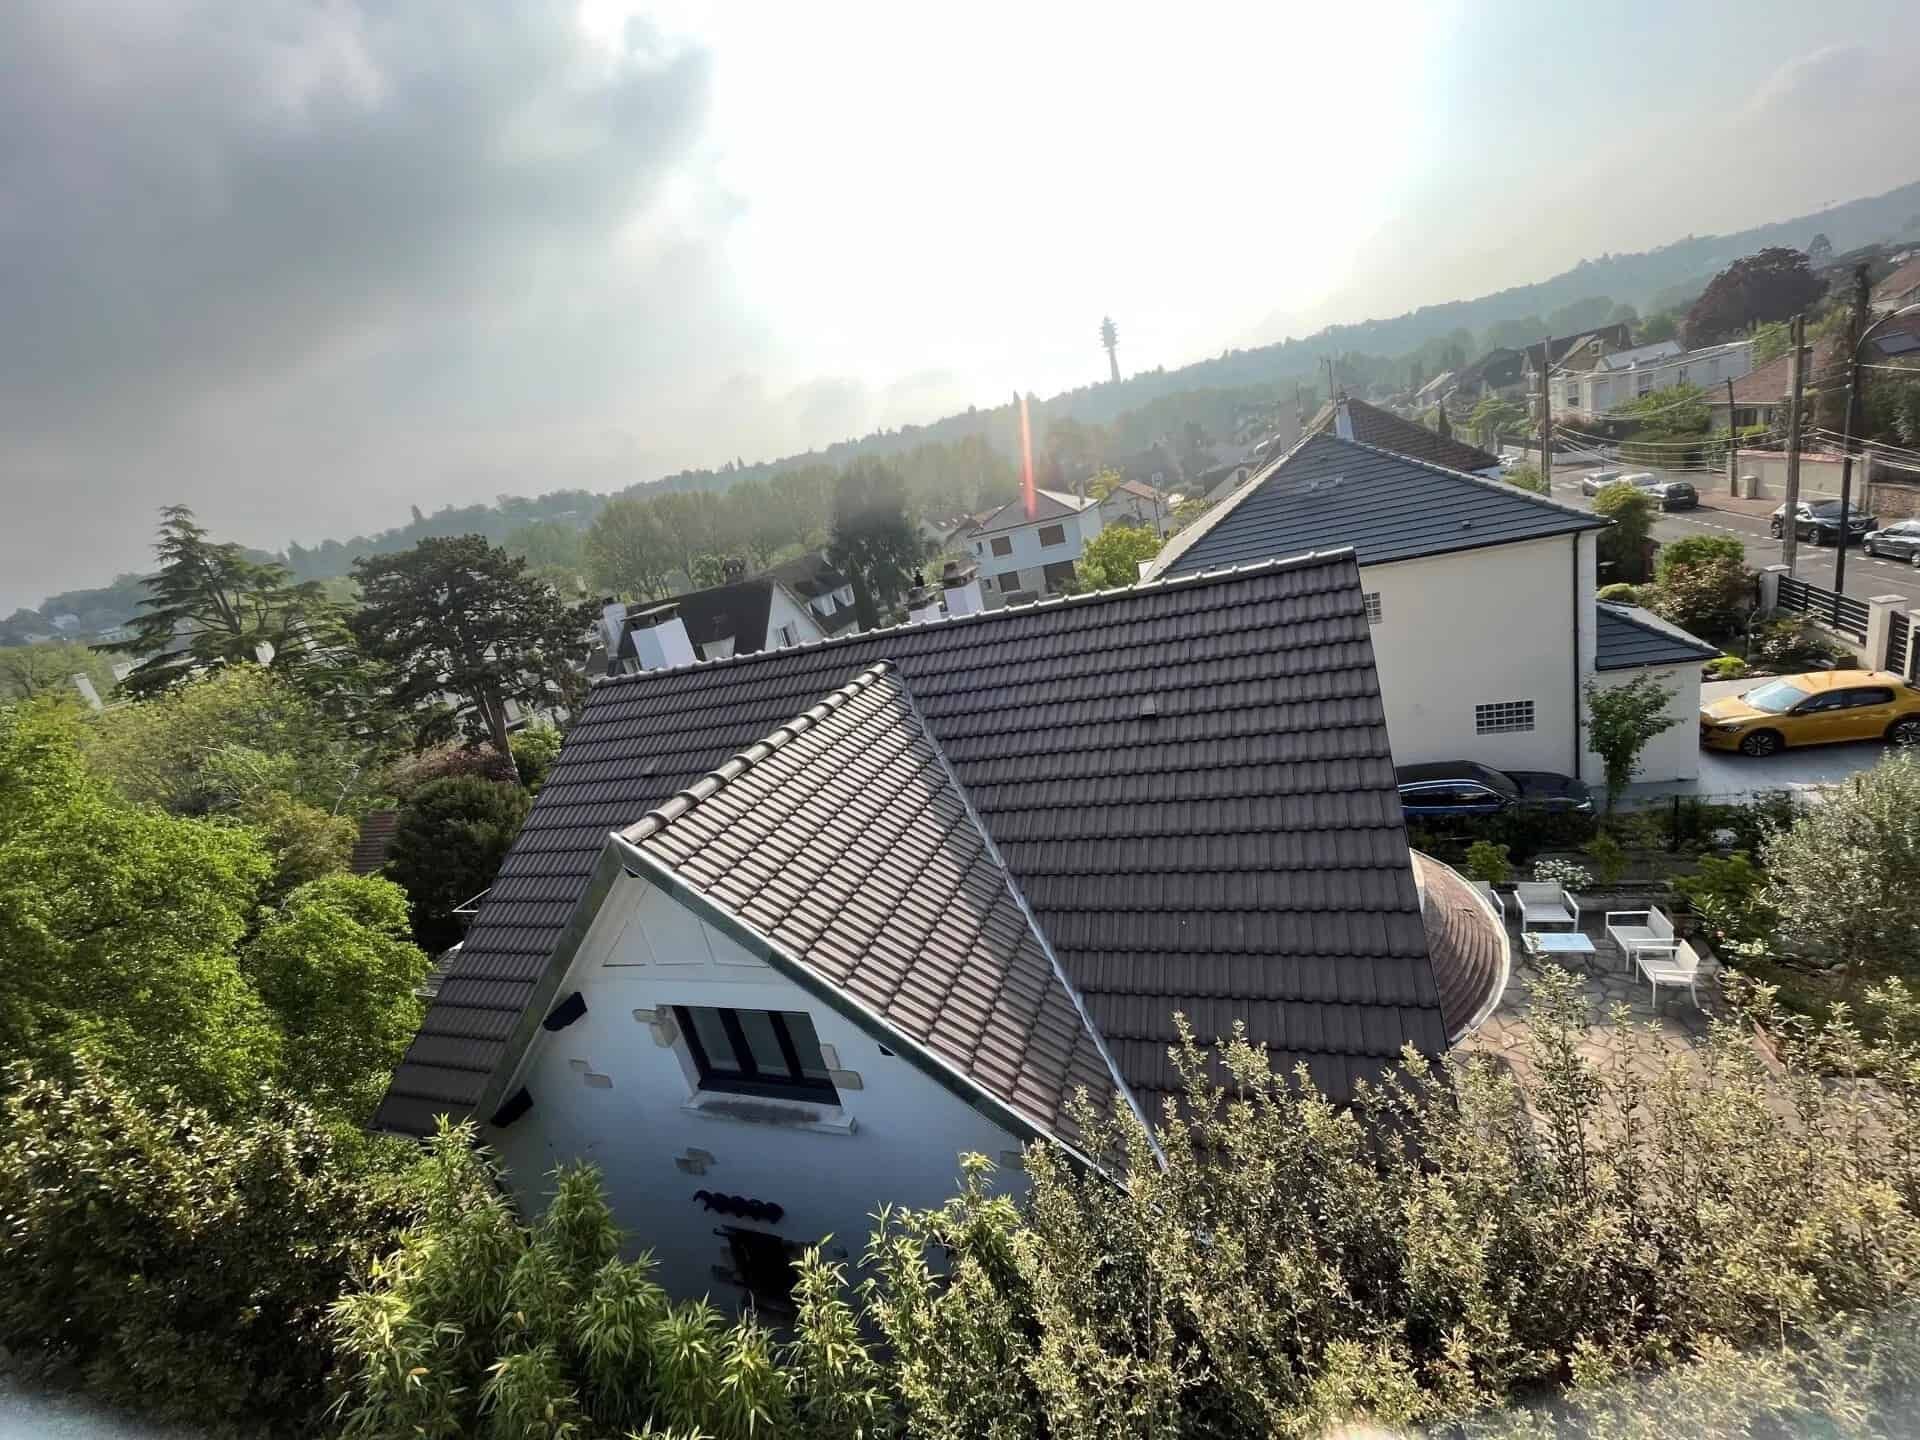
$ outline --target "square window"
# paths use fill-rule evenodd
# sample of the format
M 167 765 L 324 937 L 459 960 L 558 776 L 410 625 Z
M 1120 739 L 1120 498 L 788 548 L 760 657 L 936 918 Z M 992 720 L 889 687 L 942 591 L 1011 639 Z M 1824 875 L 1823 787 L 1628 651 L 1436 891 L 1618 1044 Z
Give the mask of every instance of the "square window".
M 1519 700 L 1486 703 L 1475 705 L 1476 735 L 1533 731 L 1535 727 L 1535 703 L 1531 700 Z
M 1011 554 L 1012 546 L 1010 537 L 1002 536 L 993 538 L 990 543 L 992 554 L 996 556 L 1006 556 Z
M 698 1075 L 700 1089 L 835 1104 L 839 1102 L 811 1020 L 805 1013 L 676 1006 L 675 1011 Z
M 1066 537 L 1063 525 L 1050 525 L 1041 527 L 1038 532 L 1039 543 L 1043 547 L 1052 547 L 1066 544 Z
M 1383 615 L 1382 606 L 1382 598 L 1380 592 L 1364 592 L 1363 597 L 1366 617 L 1370 626 L 1380 624 Z
M 1002 593 L 1013 593 L 1021 588 L 1019 571 L 1007 571 L 997 577 L 997 584 Z

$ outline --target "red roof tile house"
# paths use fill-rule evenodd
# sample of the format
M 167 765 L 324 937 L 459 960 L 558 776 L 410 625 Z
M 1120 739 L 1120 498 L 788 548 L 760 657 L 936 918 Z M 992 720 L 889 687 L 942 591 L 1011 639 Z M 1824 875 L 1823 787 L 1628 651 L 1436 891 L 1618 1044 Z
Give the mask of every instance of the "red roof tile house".
M 1506 979 L 1506 933 L 1457 875 L 1409 855 L 1354 558 L 1342 553 L 978 614 L 608 680 L 595 687 L 377 1114 L 382 1128 L 422 1135 L 443 1115 L 476 1117 L 535 1208 L 546 1171 L 574 1157 L 600 1166 L 620 1222 L 654 1250 L 674 1293 L 775 1302 L 791 1251 L 825 1237 L 856 1250 L 880 1204 L 931 1205 L 951 1194 L 961 1151 L 1004 1157 L 1035 1138 L 1075 1148 L 1074 1095 L 1153 1118 L 1179 1086 L 1169 1055 L 1178 1012 L 1209 1042 L 1241 1025 L 1280 1070 L 1304 1069 L 1335 1098 L 1381 1076 L 1406 1046 L 1437 1055 L 1490 1011 Z

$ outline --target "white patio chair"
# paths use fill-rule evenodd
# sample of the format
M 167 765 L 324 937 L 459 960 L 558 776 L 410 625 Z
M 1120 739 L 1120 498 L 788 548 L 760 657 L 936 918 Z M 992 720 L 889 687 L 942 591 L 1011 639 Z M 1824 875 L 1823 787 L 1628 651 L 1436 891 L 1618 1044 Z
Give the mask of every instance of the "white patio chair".
M 1519 882 L 1515 888 L 1515 900 L 1520 909 L 1522 930 L 1533 930 L 1560 928 L 1578 929 L 1579 911 L 1571 896 L 1561 887 L 1551 882 Z
M 1697 981 L 1703 959 L 1691 944 L 1681 940 L 1671 952 L 1642 948 L 1634 952 L 1634 959 L 1641 972 L 1650 982 L 1652 1007 L 1658 1011 L 1658 990 L 1661 985 L 1677 988 L 1683 986 L 1687 988 L 1697 1011 L 1701 1008 L 1697 993 Z
M 1679 942 L 1671 917 L 1656 906 L 1645 910 L 1605 912 L 1604 921 L 1605 932 L 1632 962 L 1643 952 L 1671 959 L 1677 950 Z
M 1491 883 L 1482 881 L 1469 881 L 1470 886 L 1486 900 L 1503 923 L 1509 919 L 1505 896 L 1495 889 Z

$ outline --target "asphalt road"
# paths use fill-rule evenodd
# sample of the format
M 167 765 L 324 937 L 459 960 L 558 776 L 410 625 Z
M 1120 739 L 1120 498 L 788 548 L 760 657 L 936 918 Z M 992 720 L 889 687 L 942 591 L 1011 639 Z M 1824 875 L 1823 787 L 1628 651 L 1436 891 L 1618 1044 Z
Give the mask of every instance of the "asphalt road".
M 1686 476 L 1701 489 L 1701 505 L 1695 510 L 1662 513 L 1652 529 L 1655 539 L 1667 541 L 1698 534 L 1730 535 L 1742 541 L 1749 566 L 1757 570 L 1781 561 L 1781 542 L 1770 537 L 1766 515 L 1749 515 L 1729 506 L 1716 505 L 1716 496 L 1702 484 L 1702 476 Z M 1870 558 L 1857 544 L 1848 548 L 1844 593 L 1863 599 L 1884 595 L 1899 595 L 1913 607 L 1920 607 L 1920 571 L 1907 563 Z M 1797 545 L 1796 577 L 1827 589 L 1833 588 L 1835 549 L 1802 541 Z M 1579 492 L 1579 474 L 1597 467 L 1591 461 L 1556 466 L 1553 479 L 1554 497 L 1590 509 L 1592 500 Z

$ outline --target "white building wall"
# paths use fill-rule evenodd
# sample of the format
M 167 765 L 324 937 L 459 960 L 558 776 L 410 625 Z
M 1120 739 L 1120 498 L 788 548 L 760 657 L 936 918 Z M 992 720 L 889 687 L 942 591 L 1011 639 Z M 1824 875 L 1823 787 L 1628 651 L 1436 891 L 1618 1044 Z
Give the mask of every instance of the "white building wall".
M 616 1219 L 629 1235 L 629 1250 L 653 1249 L 662 1283 L 677 1297 L 711 1296 L 721 1306 L 737 1305 L 743 1294 L 723 1277 L 730 1258 L 722 1227 L 760 1230 L 804 1245 L 832 1235 L 831 1254 L 859 1257 L 873 1225 L 869 1217 L 881 1204 L 929 1207 L 956 1193 L 961 1153 L 977 1151 L 998 1162 L 1022 1142 L 902 1056 L 883 1054 L 880 1043 L 646 880 L 618 877 L 556 996 L 582 991 L 588 1013 L 558 1033 L 539 1032 L 509 1093 L 524 1083 L 534 1106 L 509 1128 L 483 1132 L 511 1170 L 511 1182 L 529 1215 L 544 1207 L 554 1166 L 580 1158 L 599 1166 Z M 806 1012 L 833 1067 L 857 1076 L 859 1089 L 840 1086 L 841 1108 L 815 1107 L 700 1091 L 682 1039 L 663 1045 L 637 1011 L 667 1016 L 673 1004 Z M 709 1211 L 693 1197 L 702 1190 L 778 1203 L 786 1211 L 776 1225 Z M 1018 1172 L 1002 1165 L 1008 1184 L 1019 1184 Z
M 1090 505 L 1077 514 L 1046 520 L 1004 531 L 975 537 L 972 543 L 989 609 L 1004 603 L 999 576 L 1017 570 L 1021 576 L 1020 589 L 1044 592 L 1044 566 L 1064 562 L 1077 562 L 1086 545 L 1105 528 L 1099 505 Z M 1055 525 L 1063 527 L 1064 543 L 1042 547 L 1038 532 Z M 1010 553 L 1003 555 L 994 554 L 993 541 L 1007 540 Z
M 777 649 L 788 643 L 782 636 L 782 627 L 791 626 L 795 638 L 792 644 L 824 638 L 825 633 L 810 606 L 799 604 L 783 586 L 774 585 L 769 612 L 766 649 Z
M 1536 769 L 1572 773 L 1576 765 L 1575 583 L 1581 593 L 1583 673 L 1591 673 L 1592 541 L 1585 535 L 1576 583 L 1576 540 L 1565 535 L 1362 568 L 1362 589 L 1381 596 L 1381 617 L 1371 632 L 1395 764 L 1467 759 L 1506 769 Z M 1532 731 L 1477 734 L 1476 705 L 1527 700 L 1534 702 Z
M 1591 414 L 1600 414 L 1651 393 L 1685 383 L 1709 389 L 1752 372 L 1751 343 L 1742 343 L 1684 353 L 1654 364 L 1613 372 L 1598 371 L 1565 376 L 1558 382 L 1564 394 L 1556 394 L 1554 400 Z
M 1664 713 L 1678 722 L 1650 740 L 1643 751 L 1633 784 L 1697 780 L 1698 776 L 1701 667 L 1696 663 L 1672 666 L 1602 672 L 1596 677 L 1601 688 L 1618 687 L 1645 673 L 1674 694 Z M 1587 777 L 1598 793 L 1604 786 L 1605 768 L 1600 756 L 1589 752 Z

